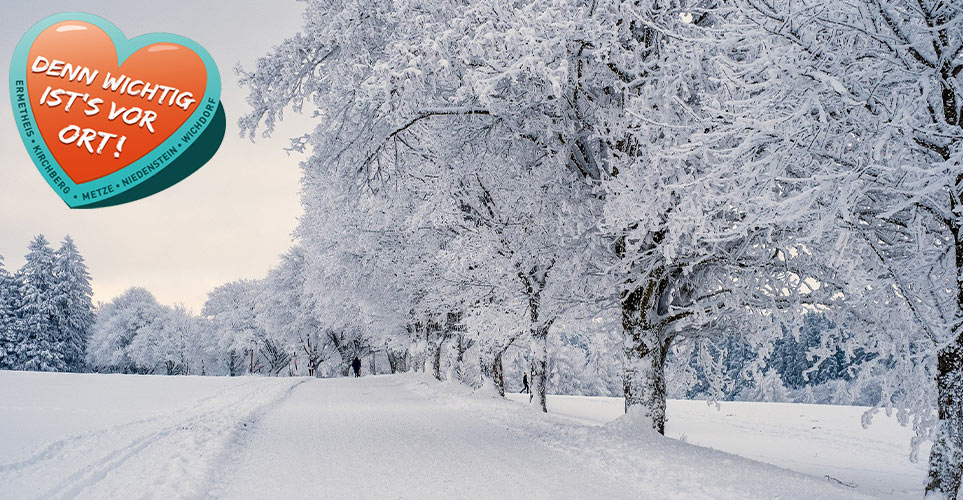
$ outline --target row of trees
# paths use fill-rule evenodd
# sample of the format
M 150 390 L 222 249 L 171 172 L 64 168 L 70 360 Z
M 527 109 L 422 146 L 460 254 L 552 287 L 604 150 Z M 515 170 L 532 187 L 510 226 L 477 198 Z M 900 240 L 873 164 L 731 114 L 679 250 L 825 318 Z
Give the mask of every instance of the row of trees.
M 304 272 L 301 252 L 297 247 L 284 256 L 282 264 L 270 272 L 268 279 L 235 281 L 214 289 L 199 317 L 180 305 L 160 305 L 148 290 L 133 287 L 100 307 L 87 352 L 90 367 L 100 372 L 179 375 L 238 375 L 250 373 L 273 375 L 346 376 L 353 358 L 364 359 L 367 373 L 392 373 L 408 370 L 435 370 L 435 360 L 425 356 L 425 345 L 404 345 L 399 336 L 375 332 L 339 332 L 322 325 L 319 312 L 292 296 L 304 293 L 303 282 L 291 282 Z M 822 332 L 835 327 L 821 314 L 806 314 L 797 337 L 786 329 L 765 358 L 738 335 L 690 346 L 692 350 L 676 349 L 667 361 L 667 369 L 675 383 L 670 392 L 674 397 L 708 399 L 848 404 L 872 404 L 877 386 L 866 388 L 851 383 L 862 357 L 849 358 L 839 349 L 831 356 L 818 358 L 808 354 L 819 346 Z M 603 330 L 563 333 L 557 328 L 548 343 L 546 386 L 551 393 L 618 397 L 622 392 L 621 366 L 611 361 L 622 356 L 617 336 Z M 437 377 L 454 379 L 478 387 L 486 382 L 481 363 L 484 359 L 472 335 L 452 339 L 438 348 Z M 520 346 L 504 352 L 499 390 L 522 390 L 521 377 L 529 371 L 530 353 Z M 868 396 L 859 393 L 868 389 L 872 394 Z
M 159 304 L 153 295 L 143 288 L 131 288 L 98 308 L 96 322 L 93 326 L 87 351 L 87 360 L 92 370 L 103 372 L 132 373 L 145 374 L 151 373 L 180 374 L 219 374 L 217 370 L 211 371 L 219 354 L 215 347 L 206 342 L 204 321 L 179 304 L 172 307 Z
M 328 311 L 339 299 L 317 287 L 308 287 L 306 257 L 299 246 L 282 255 L 281 263 L 263 279 L 234 281 L 213 289 L 198 316 L 178 305 L 171 307 L 159 304 L 150 292 L 142 288 L 131 288 L 100 307 L 86 355 L 92 368 L 101 372 L 224 375 L 251 373 L 279 375 L 347 376 L 353 358 L 366 359 L 371 373 L 429 369 L 439 378 L 457 371 L 460 379 L 477 385 L 481 383 L 477 351 L 467 340 L 458 348 L 451 342 L 447 351 L 440 344 L 429 353 L 428 336 L 408 343 L 408 331 L 393 330 L 391 325 L 364 325 L 354 320 L 333 321 L 343 317 L 343 309 Z M 554 387 L 561 393 L 613 394 L 618 386 L 618 371 L 599 361 L 619 349 L 610 339 L 600 334 L 555 340 L 558 347 L 553 358 Z M 519 387 L 527 352 L 519 347 L 506 354 Z
M 12 274 L 5 269 L 0 257 L 0 369 L 55 371 L 84 371 L 86 347 L 90 329 L 94 321 L 94 316 L 90 278 L 84 260 L 69 235 L 65 237 L 60 247 L 55 251 L 43 235 L 38 235 L 30 242 L 23 267 Z
M 861 357 L 853 381 L 881 380 L 878 408 L 892 409 L 924 439 L 933 439 L 928 492 L 955 498 L 963 468 L 963 237 L 959 207 L 963 185 L 963 45 L 961 5 L 950 0 L 725 0 L 575 0 L 378 2 L 374 0 L 308 1 L 304 31 L 280 44 L 242 75 L 253 110 L 239 122 L 244 133 L 271 132 L 285 110 L 316 112 L 318 125 L 291 146 L 311 153 L 303 165 L 303 215 L 298 230 L 300 274 L 271 300 L 290 312 L 275 319 L 311 335 L 337 331 L 331 345 L 349 350 L 377 344 L 414 354 L 438 374 L 441 345 L 477 349 L 484 377 L 500 387 L 503 356 L 514 346 L 527 343 L 537 404 L 543 409 L 552 332 L 615 331 L 623 351 L 605 362 L 621 367 L 626 409 L 664 431 L 668 355 L 737 336 L 766 358 L 785 328 L 796 332 L 806 312 L 819 311 L 841 328 L 825 330 L 810 355 Z

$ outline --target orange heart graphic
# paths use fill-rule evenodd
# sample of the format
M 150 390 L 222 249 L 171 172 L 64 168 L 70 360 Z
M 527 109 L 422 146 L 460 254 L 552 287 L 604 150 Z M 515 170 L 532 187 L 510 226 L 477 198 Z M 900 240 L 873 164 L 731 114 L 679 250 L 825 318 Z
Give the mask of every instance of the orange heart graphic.
M 156 149 L 189 119 L 200 104 L 208 84 L 208 76 L 204 61 L 194 50 L 177 43 L 158 42 L 140 47 L 118 65 L 118 53 L 111 36 L 98 26 L 86 21 L 68 20 L 50 25 L 37 36 L 27 55 L 26 86 L 38 131 L 56 162 L 76 185 L 102 178 L 135 162 Z

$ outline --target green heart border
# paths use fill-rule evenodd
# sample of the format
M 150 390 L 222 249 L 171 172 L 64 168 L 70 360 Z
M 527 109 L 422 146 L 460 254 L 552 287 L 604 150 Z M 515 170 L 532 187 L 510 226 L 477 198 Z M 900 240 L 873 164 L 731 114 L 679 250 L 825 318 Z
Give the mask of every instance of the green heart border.
M 107 20 L 93 14 L 72 12 L 53 15 L 38 22 L 25 33 L 15 49 L 10 68 L 10 90 L 12 111 L 22 140 L 36 167 L 51 187 L 70 208 L 106 206 L 129 202 L 155 193 L 182 179 L 204 164 L 215 153 L 209 149 L 212 143 L 215 151 L 223 138 L 225 122 L 223 108 L 220 104 L 221 82 L 217 67 L 211 56 L 202 46 L 183 36 L 167 33 L 149 33 L 128 40 L 121 30 Z M 104 177 L 79 184 L 74 183 L 53 157 L 39 133 L 26 85 L 29 50 L 40 33 L 52 25 L 64 21 L 78 21 L 90 23 L 102 29 L 113 41 L 120 65 L 137 50 L 154 43 L 175 43 L 191 49 L 203 60 L 207 73 L 207 84 L 203 97 L 198 100 L 195 110 L 174 133 L 154 149 L 133 163 Z M 122 180 L 158 161 L 167 152 L 168 158 L 137 180 L 125 185 Z M 205 154 L 188 154 L 176 161 L 194 145 L 200 142 L 206 143 Z M 185 175 L 157 175 L 173 165 Z M 200 125 L 191 139 L 185 142 L 180 139 L 194 125 Z M 109 188 L 114 185 L 112 193 L 91 198 L 90 193 Z M 55 180 L 58 175 L 68 190 L 62 189 Z M 185 165 L 184 161 L 193 159 L 201 164 Z M 221 131 L 213 137 L 212 123 Z M 26 103 L 26 109 L 18 108 L 18 103 Z

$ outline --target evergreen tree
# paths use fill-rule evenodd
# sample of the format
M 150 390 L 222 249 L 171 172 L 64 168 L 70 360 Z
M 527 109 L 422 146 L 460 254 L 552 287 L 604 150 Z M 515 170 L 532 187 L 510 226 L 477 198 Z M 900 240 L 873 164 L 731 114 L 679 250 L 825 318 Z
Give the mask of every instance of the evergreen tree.
M 45 371 L 63 371 L 66 367 L 63 352 L 63 347 L 58 328 L 58 310 L 54 293 L 56 282 L 54 273 L 55 263 L 54 252 L 43 235 L 37 235 L 29 245 L 25 263 L 21 270 L 23 280 L 20 286 L 21 303 L 18 311 L 21 319 L 21 337 L 16 349 L 21 369 Z
M 773 350 L 768 360 L 767 366 L 779 374 L 788 389 L 801 389 L 807 386 L 818 386 L 825 383 L 838 380 L 849 381 L 853 378 L 851 372 L 862 363 L 875 357 L 858 348 L 848 355 L 837 346 L 826 347 L 827 332 L 838 329 L 825 315 L 818 313 L 809 313 L 804 316 L 797 338 L 788 328 L 783 327 L 783 336 L 774 343 Z M 844 331 L 837 334 L 842 338 L 848 338 Z
M 703 397 L 716 398 L 729 401 L 736 399 L 737 395 L 752 388 L 755 383 L 747 371 L 753 363 L 757 361 L 757 353 L 753 346 L 738 335 L 732 335 L 720 340 L 701 339 L 689 354 L 688 362 L 694 371 L 696 379 L 685 395 L 690 398 L 699 398 Z
M 832 332 L 846 339 L 846 331 L 838 331 L 836 325 L 823 314 L 810 312 L 804 315 L 797 333 L 785 325 L 781 326 L 781 336 L 773 343 L 771 353 L 760 355 L 754 347 L 738 336 L 732 335 L 720 341 L 702 341 L 684 354 L 695 376 L 695 382 L 685 393 L 685 397 L 694 398 L 708 397 L 729 400 L 741 398 L 763 397 L 774 392 L 776 385 L 770 378 L 777 374 L 787 391 L 801 391 L 800 396 L 805 403 L 810 398 L 822 403 L 848 399 L 852 403 L 852 394 L 846 397 L 826 396 L 815 397 L 811 388 L 831 383 L 833 388 L 841 387 L 854 378 L 852 373 L 864 362 L 874 359 L 875 355 L 856 348 L 850 355 L 835 345 L 827 346 L 825 341 Z M 673 355 L 673 362 L 685 362 L 685 357 L 676 361 Z M 769 384 L 768 389 L 760 388 L 760 384 Z
M 19 365 L 16 353 L 16 348 L 19 343 L 19 324 L 17 310 L 19 306 L 19 276 L 11 275 L 3 266 L 2 256 L 0 258 L 0 369 L 15 369 Z
M 63 355 L 68 371 L 82 371 L 85 367 L 85 354 L 87 343 L 94 319 L 90 278 L 83 258 L 69 235 L 64 238 L 61 247 L 55 252 L 55 267 L 54 271 L 56 279 L 54 290 L 57 312 L 57 327 L 63 347 Z

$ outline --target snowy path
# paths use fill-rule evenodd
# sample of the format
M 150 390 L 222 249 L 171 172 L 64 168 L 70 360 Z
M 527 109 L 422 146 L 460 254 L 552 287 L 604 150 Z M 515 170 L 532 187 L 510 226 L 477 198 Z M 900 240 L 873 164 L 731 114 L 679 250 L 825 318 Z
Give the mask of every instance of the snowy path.
M 533 411 L 530 407 L 472 392 L 458 384 L 440 384 L 421 375 L 369 377 L 358 379 L 303 379 L 78 375 L 0 372 L 0 498 L 42 498 L 395 499 L 461 498 L 508 499 L 848 499 L 871 498 L 821 479 L 647 433 L 623 421 L 609 426 L 590 426 Z
M 395 379 L 381 377 L 360 379 L 336 379 L 299 387 L 285 404 L 264 418 L 239 467 L 225 479 L 224 498 L 437 498 L 632 498 L 611 476 L 573 462 L 565 454 L 545 448 L 510 431 L 487 423 L 464 411 L 437 404 L 402 388 Z
M 653 436 L 641 443 L 582 425 L 573 424 L 498 400 L 470 396 L 459 386 L 446 387 L 418 377 L 372 377 L 315 381 L 297 387 L 286 402 L 264 417 L 240 453 L 243 457 L 236 467 L 222 474 L 210 495 L 221 498 L 335 498 L 339 499 L 426 498 L 582 499 L 707 498 L 861 498 L 851 490 L 829 485 L 820 480 L 716 452 Z

